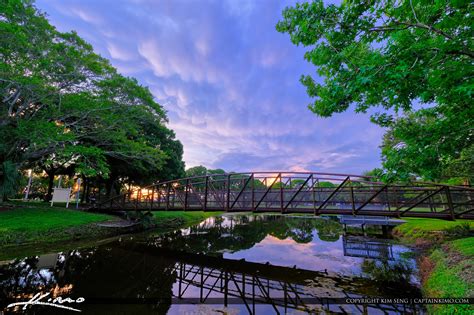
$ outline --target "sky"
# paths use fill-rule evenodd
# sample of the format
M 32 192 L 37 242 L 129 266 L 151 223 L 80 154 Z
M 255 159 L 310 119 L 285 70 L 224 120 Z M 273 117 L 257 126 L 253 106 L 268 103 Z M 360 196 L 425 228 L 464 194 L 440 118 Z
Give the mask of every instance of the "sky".
M 167 0 L 37 0 L 36 6 L 46 13 L 51 23 L 63 32 L 74 30 L 94 47 L 95 51 L 109 60 L 124 75 L 137 78 L 141 85 L 148 86 L 158 102 L 167 110 L 170 126 L 184 146 L 184 158 L 187 168 L 199 165 L 238 172 L 253 171 L 315 171 L 360 174 L 364 171 L 380 166 L 380 144 L 384 130 L 370 122 L 368 114 L 356 114 L 350 111 L 327 118 L 319 118 L 307 108 L 311 101 L 299 79 L 302 74 L 318 77 L 315 67 L 303 59 L 304 53 L 308 48 L 292 45 L 288 34 L 280 34 L 274 29 L 283 9 L 292 2 L 272 0 Z

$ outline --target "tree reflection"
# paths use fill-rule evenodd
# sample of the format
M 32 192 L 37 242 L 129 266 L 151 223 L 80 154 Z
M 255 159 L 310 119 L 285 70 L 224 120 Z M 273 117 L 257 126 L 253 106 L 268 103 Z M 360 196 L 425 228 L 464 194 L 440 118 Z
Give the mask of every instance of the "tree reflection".
M 129 298 L 145 300 L 151 298 L 156 299 L 156 303 L 142 305 L 143 311 L 150 312 L 166 313 L 172 302 L 172 285 L 177 280 L 174 271 L 175 261 L 167 260 L 159 257 L 145 256 L 140 253 L 128 251 L 118 246 L 112 247 L 100 247 L 94 249 L 57 254 L 55 260 L 48 266 L 42 265 L 41 261 L 46 255 L 18 260 L 1 268 L 0 277 L 0 301 L 17 297 L 28 299 L 38 292 L 50 292 L 52 297 L 60 296 L 65 294 L 71 297 L 83 297 L 88 301 L 107 299 L 120 299 Z M 125 305 L 116 305 L 112 304 L 106 304 L 105 312 L 123 311 Z M 97 305 L 83 304 L 80 309 L 85 310 L 89 308 L 96 310 Z M 50 313 L 56 310 L 49 308 L 45 308 L 44 313 Z M 42 308 L 35 308 L 35 312 L 42 313 Z
M 401 258 L 395 261 L 383 260 L 375 260 L 365 259 L 362 264 L 361 267 L 363 273 L 373 280 L 382 284 L 398 287 L 405 287 L 410 286 L 411 280 L 414 270 L 412 265 L 407 259 Z
M 203 254 L 214 254 L 224 252 L 235 252 L 251 248 L 256 244 L 261 242 L 268 234 L 281 240 L 290 238 L 298 243 L 310 243 L 316 234 L 322 241 L 338 241 L 342 232 L 342 227 L 337 221 L 325 219 L 313 219 L 276 216 L 265 215 L 267 216 L 236 216 L 215 218 L 211 220 L 207 220 L 201 224 L 192 227 L 184 231 L 180 230 L 152 239 L 150 243 L 158 246 Z

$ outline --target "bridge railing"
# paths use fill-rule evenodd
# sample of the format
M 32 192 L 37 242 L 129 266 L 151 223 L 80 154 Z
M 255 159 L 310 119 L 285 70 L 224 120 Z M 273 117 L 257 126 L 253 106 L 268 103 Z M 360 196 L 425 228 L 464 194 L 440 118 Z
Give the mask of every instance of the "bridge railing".
M 216 174 L 173 180 L 130 191 L 99 204 L 97 208 L 104 210 L 190 210 L 246 211 L 267 212 L 330 214 L 375 215 L 382 215 L 396 217 L 408 216 L 452 219 L 461 218 L 474 218 L 474 191 L 472 187 L 442 185 L 429 183 L 419 183 L 411 185 L 387 184 L 375 181 L 371 177 L 358 175 L 300 172 L 253 172 L 244 173 Z

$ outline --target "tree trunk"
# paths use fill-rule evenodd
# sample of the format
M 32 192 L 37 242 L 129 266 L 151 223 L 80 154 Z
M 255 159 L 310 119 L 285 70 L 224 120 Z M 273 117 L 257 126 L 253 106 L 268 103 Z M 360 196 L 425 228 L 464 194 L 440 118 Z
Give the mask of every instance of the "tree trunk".
M 115 176 L 111 174 L 109 178 L 107 179 L 105 185 L 106 183 L 106 196 L 107 198 L 111 198 L 112 196 L 112 192 L 114 189 L 114 185 L 116 180 L 116 176 Z
M 111 197 L 112 190 L 113 184 L 113 179 L 110 177 L 111 178 L 107 179 L 106 184 L 106 197 L 109 198 Z
M 47 194 L 45 198 L 45 201 L 51 201 L 52 197 L 53 190 L 54 180 L 55 175 L 54 172 L 50 173 L 47 172 L 48 178 L 48 187 Z
M 87 180 L 87 189 L 85 195 L 85 201 L 86 203 L 90 203 L 90 197 L 91 185 L 91 181 L 89 180 Z
M 86 200 L 87 189 L 88 187 L 87 182 L 87 178 L 83 176 L 82 179 L 83 183 L 82 190 L 81 198 L 80 202 L 81 204 L 85 202 Z

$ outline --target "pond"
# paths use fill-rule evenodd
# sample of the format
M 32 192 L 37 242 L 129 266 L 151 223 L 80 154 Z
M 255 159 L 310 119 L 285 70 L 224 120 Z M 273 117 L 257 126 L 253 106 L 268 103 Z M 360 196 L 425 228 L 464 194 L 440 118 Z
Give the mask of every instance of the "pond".
M 192 227 L 163 234 L 151 232 L 123 237 L 113 242 L 93 247 L 18 259 L 0 264 L 0 311 L 16 297 L 26 301 L 38 292 L 51 293 L 42 300 L 59 296 L 68 297 L 77 303 L 63 303 L 87 314 L 264 314 L 306 313 L 355 314 L 392 314 L 423 313 L 422 309 L 415 309 L 401 303 L 386 303 L 375 298 L 392 298 L 397 299 L 421 297 L 417 276 L 417 266 L 410 249 L 385 238 L 348 235 L 335 217 L 312 218 L 271 215 L 227 215 L 210 218 Z M 30 305 L 26 309 L 37 314 L 72 313 L 68 310 L 50 306 Z M 347 304 L 357 298 L 370 298 L 367 304 Z M 21 311 L 21 306 L 8 308 L 8 311 Z

